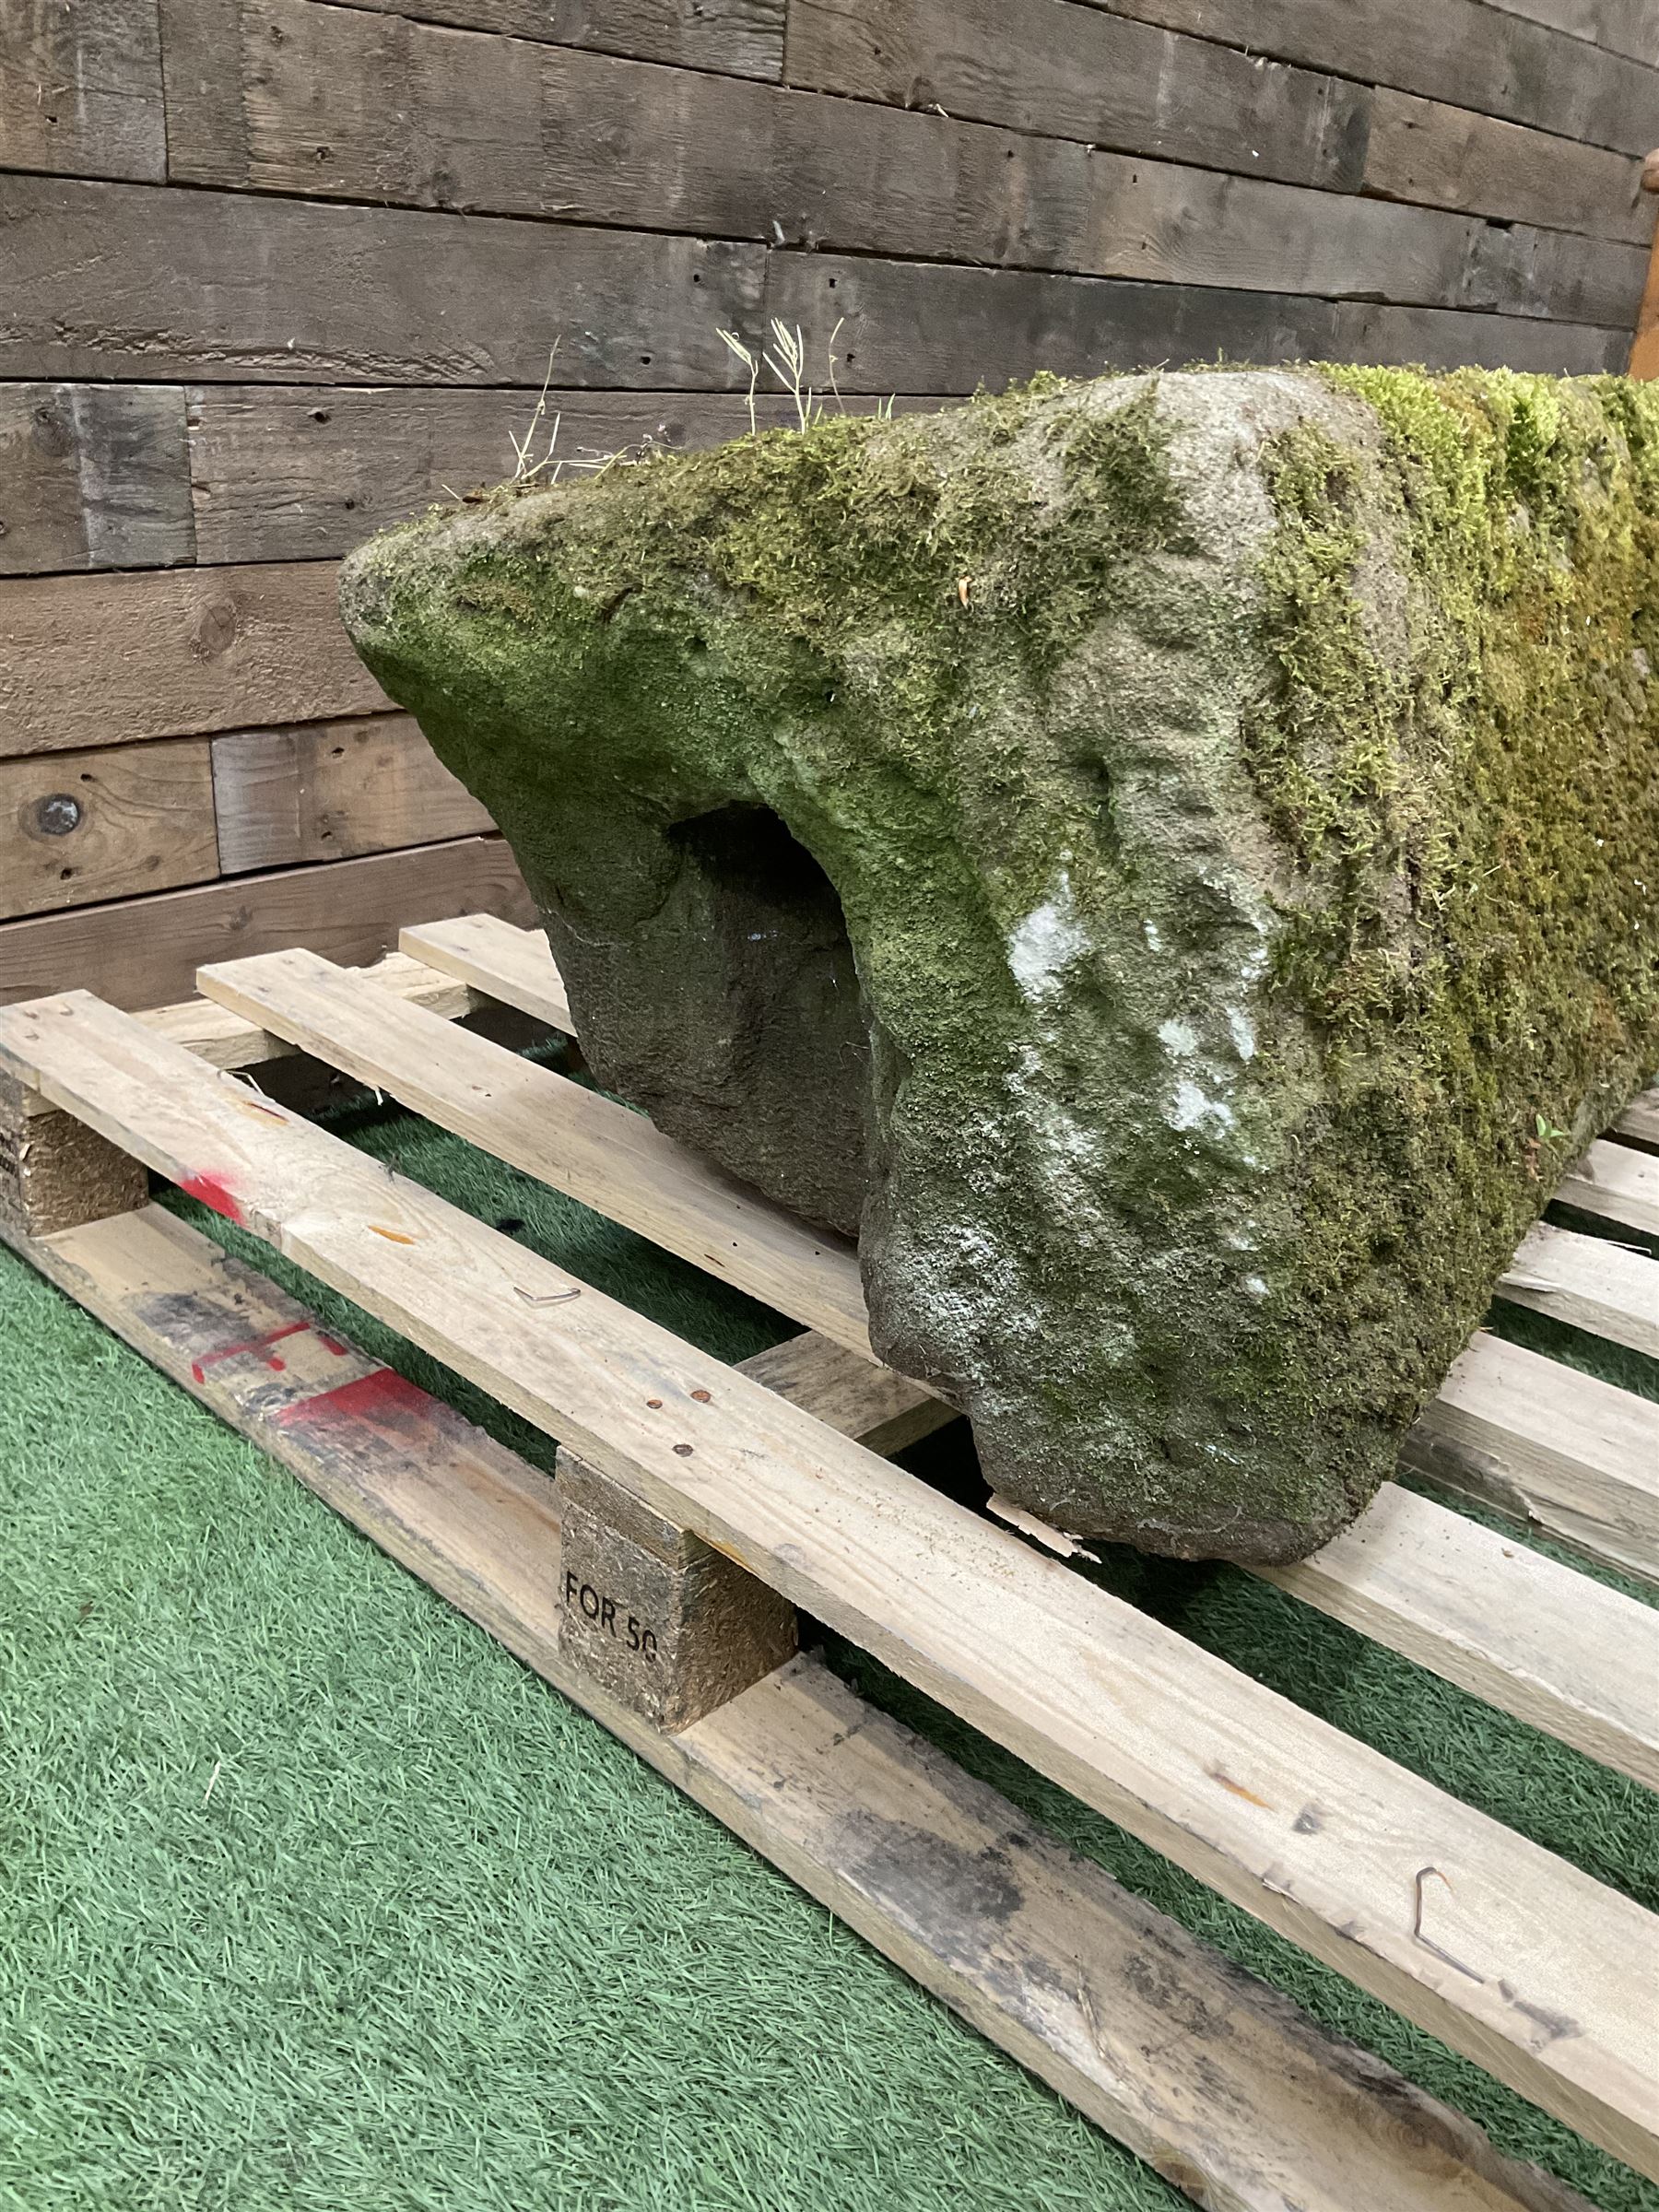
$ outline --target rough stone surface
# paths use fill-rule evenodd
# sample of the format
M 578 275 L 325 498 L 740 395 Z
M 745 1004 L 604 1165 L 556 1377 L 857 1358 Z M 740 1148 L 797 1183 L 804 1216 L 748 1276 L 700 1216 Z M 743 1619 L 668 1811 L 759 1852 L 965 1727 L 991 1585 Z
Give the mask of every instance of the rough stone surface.
M 688 1141 L 817 1220 L 858 1230 L 877 1349 L 965 1407 L 994 1487 L 1064 1526 L 1183 1555 L 1283 1560 L 1324 1541 L 1371 1496 L 1562 1167 L 1659 1062 L 1659 395 L 1622 382 L 1307 370 L 1038 383 L 937 418 L 840 420 L 468 505 L 377 538 L 347 564 L 341 604 L 363 657 L 508 833 L 543 911 L 595 1075 Z

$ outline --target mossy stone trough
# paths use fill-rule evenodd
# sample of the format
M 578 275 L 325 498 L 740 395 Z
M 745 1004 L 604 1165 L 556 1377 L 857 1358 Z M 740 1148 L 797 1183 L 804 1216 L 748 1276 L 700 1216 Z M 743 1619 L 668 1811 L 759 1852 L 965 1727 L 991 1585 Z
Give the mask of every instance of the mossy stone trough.
M 364 660 L 503 828 L 540 904 L 596 1077 L 708 1156 L 814 1219 L 858 1234 L 877 1350 L 964 1407 L 994 1486 L 1063 1527 L 1180 1555 L 1284 1561 L 1324 1542 L 1366 1504 L 1566 1164 L 1659 1063 L 1659 387 L 1492 374 L 1309 370 L 1038 382 L 936 416 L 842 418 L 488 497 L 375 538 L 346 565 L 341 605 Z

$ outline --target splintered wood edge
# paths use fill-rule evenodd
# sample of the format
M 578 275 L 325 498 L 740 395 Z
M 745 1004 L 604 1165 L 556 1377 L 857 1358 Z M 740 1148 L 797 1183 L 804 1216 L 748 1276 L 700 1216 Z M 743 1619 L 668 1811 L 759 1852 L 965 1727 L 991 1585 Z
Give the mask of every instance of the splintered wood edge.
M 675 1737 L 653 1731 L 559 1658 L 559 1528 L 548 1479 L 321 1324 L 298 1302 L 162 1208 L 151 1206 L 41 1240 L 8 1239 L 49 1279 L 301 1481 L 945 2003 L 1175 2184 L 1218 2212 L 1590 2212 L 1583 2199 L 1536 2169 L 1500 2155 L 1480 2127 L 1335 2035 L 1028 1824 L 1006 1801 L 806 1658 L 796 1660 Z M 324 1370 L 312 1394 L 272 1406 L 270 1362 L 276 1345 L 311 1348 Z M 843 1352 L 796 1341 L 795 1374 L 848 1406 Z M 871 1414 L 888 1413 L 878 1386 Z

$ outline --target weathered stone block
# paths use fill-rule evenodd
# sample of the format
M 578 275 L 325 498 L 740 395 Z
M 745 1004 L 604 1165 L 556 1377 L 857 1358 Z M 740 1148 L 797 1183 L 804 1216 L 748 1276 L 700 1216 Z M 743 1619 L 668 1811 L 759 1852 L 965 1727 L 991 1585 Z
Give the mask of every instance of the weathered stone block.
M 1659 1061 L 1659 388 L 1468 372 L 1211 372 L 1033 386 L 935 418 L 842 419 L 489 500 L 380 537 L 347 564 L 341 603 L 364 658 L 507 832 L 543 911 L 596 1075 L 689 1142 L 814 1218 L 858 1230 L 877 1350 L 965 1407 L 994 1487 L 1061 1525 L 1182 1554 L 1285 1559 L 1313 1547 L 1364 1505 L 1565 1163 Z

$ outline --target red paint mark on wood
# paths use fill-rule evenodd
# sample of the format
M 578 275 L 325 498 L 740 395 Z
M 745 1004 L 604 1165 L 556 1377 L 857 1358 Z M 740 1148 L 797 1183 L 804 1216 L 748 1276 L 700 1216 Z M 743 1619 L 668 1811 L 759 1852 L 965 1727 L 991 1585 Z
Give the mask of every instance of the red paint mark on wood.
M 181 1181 L 180 1187 L 186 1194 L 238 1226 L 244 1226 L 244 1218 L 236 1195 L 225 1178 L 218 1174 L 206 1171 Z
M 347 1357 L 348 1347 L 326 1333 L 318 1331 L 318 1341 L 324 1348 L 336 1357 Z
M 396 1371 L 382 1366 L 332 1390 L 319 1393 L 276 1410 L 273 1421 L 288 1430 L 334 1429 L 347 1423 L 407 1436 L 412 1420 L 424 1426 L 441 1418 L 446 1408 Z
M 221 1361 L 245 1354 L 263 1351 L 265 1355 L 265 1364 L 274 1371 L 285 1371 L 285 1362 L 270 1352 L 268 1347 L 277 1342 L 312 1327 L 310 1321 L 301 1320 L 206 1353 L 192 1363 L 192 1373 L 198 1384 L 204 1381 L 206 1369 Z

